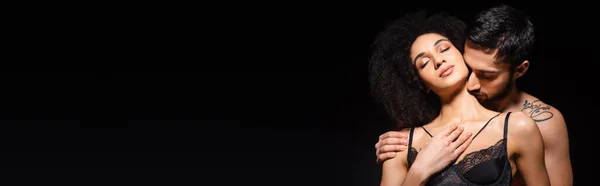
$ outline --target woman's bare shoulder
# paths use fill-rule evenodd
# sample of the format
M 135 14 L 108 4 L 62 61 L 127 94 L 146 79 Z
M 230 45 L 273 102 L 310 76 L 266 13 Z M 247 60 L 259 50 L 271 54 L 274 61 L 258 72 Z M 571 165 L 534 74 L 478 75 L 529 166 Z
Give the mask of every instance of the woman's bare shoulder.
M 529 116 L 522 112 L 511 112 L 511 114 L 508 120 L 508 135 L 521 139 L 526 140 L 531 137 L 535 137 L 537 135 L 531 135 L 537 133 L 539 136 L 539 129 L 535 121 L 530 117 Z

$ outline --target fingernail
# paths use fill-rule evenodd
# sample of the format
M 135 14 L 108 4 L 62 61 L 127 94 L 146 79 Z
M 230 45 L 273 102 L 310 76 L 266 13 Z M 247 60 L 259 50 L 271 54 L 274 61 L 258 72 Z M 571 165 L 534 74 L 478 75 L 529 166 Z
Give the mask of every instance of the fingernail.
M 407 147 L 403 146 L 399 146 L 400 151 L 401 150 L 403 150 Z
M 394 156 L 397 154 L 392 152 L 391 155 Z

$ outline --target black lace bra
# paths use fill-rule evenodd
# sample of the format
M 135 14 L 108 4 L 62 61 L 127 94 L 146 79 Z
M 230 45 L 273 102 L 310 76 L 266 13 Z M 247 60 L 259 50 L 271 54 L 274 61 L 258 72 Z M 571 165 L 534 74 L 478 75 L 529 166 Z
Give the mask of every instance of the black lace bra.
M 443 186 L 450 185 L 454 186 L 481 185 L 511 185 L 512 172 L 507 152 L 506 138 L 507 136 L 509 112 L 506 116 L 504 124 L 504 131 L 503 138 L 493 145 L 487 148 L 472 152 L 468 154 L 461 160 L 457 163 L 450 165 L 441 171 L 431 176 L 426 185 L 438 185 Z M 414 129 L 413 127 L 410 131 L 408 161 L 408 167 L 410 167 L 415 160 L 418 154 L 417 150 L 412 145 L 412 140 Z M 499 115 L 499 114 L 487 121 L 487 122 L 473 138 L 474 139 L 485 127 L 492 119 Z M 429 132 L 423 128 L 427 133 L 431 136 Z

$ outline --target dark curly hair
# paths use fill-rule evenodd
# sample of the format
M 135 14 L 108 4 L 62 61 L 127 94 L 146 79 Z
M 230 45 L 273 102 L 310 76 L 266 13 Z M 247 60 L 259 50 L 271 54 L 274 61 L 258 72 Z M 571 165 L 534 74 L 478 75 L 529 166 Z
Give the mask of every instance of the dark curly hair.
M 535 39 L 534 26 L 529 17 L 524 11 L 502 4 L 481 12 L 477 14 L 467 29 L 467 35 L 469 40 L 480 47 L 487 49 L 498 49 L 497 57 L 505 57 L 504 62 L 509 64 L 512 70 L 519 64 L 531 56 L 531 53 L 534 47 Z
M 410 48 L 418 36 L 429 33 L 435 33 L 447 37 L 461 53 L 463 52 L 466 24 L 457 17 L 451 16 L 444 12 L 429 15 L 426 11 L 419 11 L 414 13 L 408 14 L 401 18 L 391 22 L 386 28 L 377 35 L 372 46 L 373 52 L 369 62 L 369 80 L 371 87 L 371 93 L 377 102 L 381 104 L 392 118 L 399 123 L 398 127 L 402 128 L 411 127 L 422 126 L 430 122 L 439 114 L 440 104 L 439 98 L 433 93 L 426 94 L 426 88 L 415 68 L 411 63 L 410 54 Z

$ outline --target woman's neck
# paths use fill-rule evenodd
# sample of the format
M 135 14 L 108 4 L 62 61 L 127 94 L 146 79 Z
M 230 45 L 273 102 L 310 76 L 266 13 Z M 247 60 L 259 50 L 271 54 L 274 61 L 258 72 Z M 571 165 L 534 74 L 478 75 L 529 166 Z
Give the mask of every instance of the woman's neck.
M 459 122 L 473 120 L 478 120 L 485 116 L 489 110 L 484 107 L 479 103 L 475 97 L 470 94 L 465 87 L 460 87 L 457 92 L 448 95 L 444 97 L 440 97 L 441 105 L 442 105 L 439 116 L 435 119 L 435 123 L 442 124 L 446 124 L 452 122 Z

